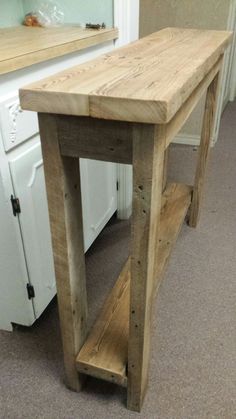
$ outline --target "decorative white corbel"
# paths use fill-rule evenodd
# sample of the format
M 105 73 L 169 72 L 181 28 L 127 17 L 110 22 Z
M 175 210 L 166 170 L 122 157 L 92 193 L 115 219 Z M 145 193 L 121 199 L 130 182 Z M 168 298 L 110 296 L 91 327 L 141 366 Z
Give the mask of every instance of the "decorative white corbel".
M 9 109 L 10 123 L 10 132 L 9 134 L 11 143 L 13 143 L 14 144 L 16 140 L 17 124 L 17 118 L 19 114 L 23 112 L 20 106 L 19 102 L 14 102 L 16 103 L 11 104 L 8 109 Z

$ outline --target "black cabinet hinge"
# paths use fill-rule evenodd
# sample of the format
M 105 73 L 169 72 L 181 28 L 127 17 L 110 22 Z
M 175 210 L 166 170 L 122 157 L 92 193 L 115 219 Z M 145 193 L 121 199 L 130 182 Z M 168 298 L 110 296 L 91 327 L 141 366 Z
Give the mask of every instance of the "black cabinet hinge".
M 119 182 L 117 180 L 116 185 L 116 189 L 118 192 L 119 188 Z
M 18 198 L 15 198 L 12 194 L 11 196 L 11 201 L 13 213 L 14 217 L 15 216 L 21 212 L 20 202 Z
M 28 299 L 31 299 L 35 297 L 35 291 L 33 285 L 32 285 L 28 283 L 27 284 L 26 288 L 27 286 Z

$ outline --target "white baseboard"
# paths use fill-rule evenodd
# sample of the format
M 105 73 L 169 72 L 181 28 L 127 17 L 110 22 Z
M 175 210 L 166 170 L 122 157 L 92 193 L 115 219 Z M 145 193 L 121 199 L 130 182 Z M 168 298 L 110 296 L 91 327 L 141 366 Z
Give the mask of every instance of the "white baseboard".
M 181 133 L 177 135 L 173 141 L 173 143 L 177 144 L 188 145 L 195 147 L 200 145 L 200 135 L 194 135 L 182 133 Z M 213 137 L 211 140 L 211 146 L 212 148 L 215 144 L 216 142 Z
M 200 142 L 200 136 L 198 135 L 194 135 L 182 133 L 181 133 L 177 135 L 173 141 L 173 143 L 185 145 L 198 146 L 199 146 Z

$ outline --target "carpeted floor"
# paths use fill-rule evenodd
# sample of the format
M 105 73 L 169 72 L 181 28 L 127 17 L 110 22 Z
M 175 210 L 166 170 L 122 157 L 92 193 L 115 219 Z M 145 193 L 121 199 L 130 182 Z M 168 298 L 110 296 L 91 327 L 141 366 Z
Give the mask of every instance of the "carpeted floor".
M 149 387 L 141 415 L 129 412 L 125 408 L 126 394 L 125 389 L 94 379 L 89 378 L 83 392 L 77 394 L 67 390 L 63 383 L 63 362 L 56 301 L 54 300 L 32 328 L 17 327 L 13 333 L 0 332 L 0 418 L 21 419 L 73 419 L 108 418 L 183 419 L 198 418 L 231 419 L 236 418 L 236 235 L 236 103 L 228 105 L 223 116 L 219 140 L 211 155 L 204 203 L 199 227 L 195 230 L 184 226 L 172 256 L 155 305 Z M 102 233 L 86 256 L 88 279 L 88 288 L 91 325 L 105 295 L 116 278 L 128 254 L 129 238 L 129 223 L 113 220 Z M 192 147 L 172 146 L 170 158 L 170 178 L 191 183 L 197 153 Z

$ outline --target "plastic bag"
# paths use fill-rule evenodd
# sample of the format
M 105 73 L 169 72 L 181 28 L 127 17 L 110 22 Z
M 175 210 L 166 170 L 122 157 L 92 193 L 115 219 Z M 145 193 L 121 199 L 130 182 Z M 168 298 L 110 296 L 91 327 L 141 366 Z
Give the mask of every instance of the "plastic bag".
M 42 27 L 58 26 L 64 23 L 64 13 L 62 10 L 55 1 L 51 0 L 47 0 L 43 1 L 38 1 L 37 10 L 33 12 L 29 13 L 25 16 L 24 24 L 27 26 L 44 26 Z
M 42 26 L 57 26 L 63 24 L 64 20 L 64 14 L 63 12 L 56 2 L 49 0 L 45 1 L 41 1 L 40 4 L 37 14 L 38 14 L 38 18 L 39 22 Z

